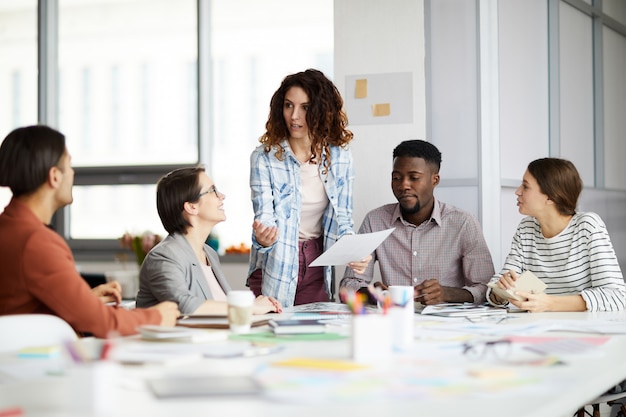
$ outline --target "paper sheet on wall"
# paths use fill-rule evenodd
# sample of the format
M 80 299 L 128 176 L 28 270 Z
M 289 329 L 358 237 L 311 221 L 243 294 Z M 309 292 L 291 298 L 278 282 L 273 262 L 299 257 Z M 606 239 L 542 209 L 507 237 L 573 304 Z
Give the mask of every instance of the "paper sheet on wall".
M 350 262 L 361 260 L 372 252 L 396 229 L 394 228 L 381 231 L 363 234 L 345 235 L 321 255 L 309 264 L 309 266 L 321 266 L 344 265 Z

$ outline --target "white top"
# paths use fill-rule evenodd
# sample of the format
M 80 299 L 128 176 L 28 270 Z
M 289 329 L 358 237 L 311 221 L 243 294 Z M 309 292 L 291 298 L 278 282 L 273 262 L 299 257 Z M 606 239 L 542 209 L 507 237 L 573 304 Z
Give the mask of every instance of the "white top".
M 299 231 L 299 240 L 303 241 L 318 238 L 322 233 L 323 226 L 322 222 L 324 213 L 329 201 L 321 179 L 319 175 L 319 168 L 317 164 L 301 163 L 302 198 L 301 219 Z
M 213 300 L 218 301 L 226 301 L 227 299 L 226 295 L 224 291 L 217 280 L 212 270 L 211 266 L 203 264 L 201 264 L 202 269 L 213 298 Z
M 545 293 L 553 295 L 581 295 L 586 303 L 588 311 L 613 311 L 626 309 L 626 292 L 623 276 L 606 227 L 602 220 L 596 213 L 588 212 L 575 214 L 566 228 L 559 235 L 546 239 L 542 234 L 540 226 L 534 217 L 526 217 L 520 223 L 513 239 L 510 253 L 507 257 L 501 274 L 513 269 L 518 274 L 528 269 L 548 285 Z M 492 281 L 498 280 L 500 276 L 493 276 Z

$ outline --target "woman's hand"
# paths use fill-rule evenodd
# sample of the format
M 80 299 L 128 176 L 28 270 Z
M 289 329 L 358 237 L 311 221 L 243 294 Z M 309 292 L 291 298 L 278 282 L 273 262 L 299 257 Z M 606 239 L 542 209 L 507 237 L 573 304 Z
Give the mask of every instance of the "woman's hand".
M 103 303 L 114 302 L 116 305 L 120 303 L 122 299 L 121 292 L 121 285 L 116 281 L 112 281 L 105 284 L 100 285 L 92 289 L 92 293 L 96 296 L 100 298 Z
M 268 247 L 274 244 L 278 239 L 278 227 L 274 226 L 267 226 L 263 224 L 258 220 L 254 220 L 253 225 L 253 230 L 257 241 L 260 245 L 264 247 Z
M 351 262 L 347 265 L 357 274 L 363 274 L 367 268 L 369 264 L 369 263 L 372 259 L 372 255 L 371 254 L 364 258 L 363 260 L 354 262 Z
M 253 310 L 253 314 L 264 314 L 272 312 L 281 313 L 282 311 L 282 307 L 279 301 L 272 297 L 268 297 L 260 295 L 254 300 Z
M 514 290 L 515 286 L 515 282 L 518 278 L 518 274 L 514 271 L 510 269 L 507 273 L 503 274 L 499 280 L 497 281 L 497 285 L 502 289 L 507 290 L 513 288 Z
M 524 300 L 518 301 L 511 298 L 510 303 L 522 310 L 526 310 L 530 312 L 540 312 L 553 311 L 552 302 L 555 297 L 543 293 L 533 294 L 535 293 L 527 292 L 520 291 L 515 294 Z
M 517 280 L 518 276 L 516 272 L 512 270 L 510 270 L 503 274 L 496 283 L 498 287 L 504 290 L 515 288 L 515 281 Z M 506 305 L 508 300 L 500 297 L 492 291 L 489 295 L 490 300 L 494 303 L 500 305 Z

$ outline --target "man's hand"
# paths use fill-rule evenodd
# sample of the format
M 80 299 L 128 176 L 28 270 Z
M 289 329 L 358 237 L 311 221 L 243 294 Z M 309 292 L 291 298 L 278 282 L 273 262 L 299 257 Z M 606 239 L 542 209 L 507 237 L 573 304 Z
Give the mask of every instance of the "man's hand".
M 165 301 L 153 306 L 149 308 L 158 310 L 161 314 L 162 318 L 160 324 L 162 326 L 175 326 L 177 319 L 180 315 L 180 310 L 179 312 L 178 305 L 174 302 L 169 301 Z
M 474 302 L 473 296 L 470 292 L 462 288 L 458 288 L 441 286 L 438 280 L 434 279 L 430 279 L 421 283 L 414 287 L 414 299 L 425 305 L 431 305 L 449 302 Z
M 372 258 L 371 254 L 366 257 L 363 260 L 359 261 L 350 262 L 347 266 L 353 270 L 356 274 L 363 274 L 367 268 Z
M 103 303 L 114 302 L 116 305 L 120 303 L 122 299 L 121 292 L 121 285 L 116 281 L 112 281 L 105 284 L 102 284 L 92 289 L 92 293 L 96 296 L 100 298 Z
M 438 281 L 434 279 L 430 279 L 421 283 L 414 287 L 414 299 L 420 302 L 425 305 L 429 305 L 438 304 L 445 302 L 442 287 Z

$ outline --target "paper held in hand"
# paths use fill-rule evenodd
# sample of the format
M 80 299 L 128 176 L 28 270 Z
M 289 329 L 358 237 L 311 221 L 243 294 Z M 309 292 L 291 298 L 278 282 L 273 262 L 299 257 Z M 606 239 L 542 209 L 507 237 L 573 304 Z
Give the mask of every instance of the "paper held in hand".
M 527 270 L 521 274 L 515 282 L 515 288 L 504 290 L 499 287 L 496 282 L 491 282 L 487 284 L 497 296 L 503 299 L 509 300 L 511 299 L 519 301 L 525 301 L 525 299 L 515 294 L 518 291 L 533 293 L 543 293 L 547 286 L 544 282 L 539 279 L 535 274 Z
M 309 264 L 309 266 L 321 266 L 344 265 L 354 261 L 362 260 L 374 251 L 396 228 L 391 228 L 383 231 L 361 234 L 345 235 L 341 238 L 321 255 Z

